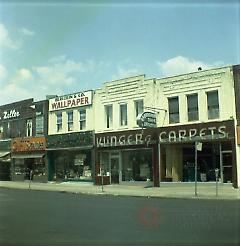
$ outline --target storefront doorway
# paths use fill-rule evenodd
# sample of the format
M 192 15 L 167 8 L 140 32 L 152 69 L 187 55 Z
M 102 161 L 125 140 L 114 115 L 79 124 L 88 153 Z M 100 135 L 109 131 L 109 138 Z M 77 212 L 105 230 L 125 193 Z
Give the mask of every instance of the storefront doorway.
M 226 151 L 222 151 L 221 153 L 222 155 L 221 162 L 222 162 L 221 165 L 222 166 L 221 170 L 221 174 L 223 183 L 232 183 L 232 151 L 230 150 Z
M 100 163 L 101 169 L 103 173 L 103 176 L 110 176 L 110 183 L 115 184 L 123 182 L 146 181 L 152 181 L 153 174 L 152 173 L 152 149 L 128 149 L 130 150 L 112 151 L 104 151 L 100 153 Z
M 111 179 L 111 183 L 119 183 L 120 181 L 120 176 L 119 161 L 119 156 L 111 156 L 110 159 L 110 167 Z

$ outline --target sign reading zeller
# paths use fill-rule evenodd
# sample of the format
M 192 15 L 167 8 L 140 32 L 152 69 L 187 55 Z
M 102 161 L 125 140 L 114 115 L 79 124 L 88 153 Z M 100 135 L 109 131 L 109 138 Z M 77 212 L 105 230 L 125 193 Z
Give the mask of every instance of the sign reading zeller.
M 144 128 L 149 128 L 156 127 L 156 114 L 152 112 L 144 112 L 140 114 L 137 117 L 137 123 L 139 127 Z

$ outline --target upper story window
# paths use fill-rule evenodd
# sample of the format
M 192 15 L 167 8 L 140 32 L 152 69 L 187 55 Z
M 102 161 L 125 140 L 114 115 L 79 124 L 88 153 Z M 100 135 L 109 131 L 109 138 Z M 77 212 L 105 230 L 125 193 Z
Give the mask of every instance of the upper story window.
M 79 117 L 80 130 L 85 130 L 86 128 L 86 109 L 82 108 L 84 109 L 80 109 L 79 111 L 79 115 L 80 119 Z
M 139 114 L 143 113 L 144 109 L 144 106 L 142 98 L 141 100 L 138 100 L 134 102 L 135 106 L 135 114 L 136 118 Z
M 36 116 L 36 136 L 42 136 L 44 133 L 44 119 L 43 115 L 39 115 L 41 116 Z
M 127 115 L 127 104 L 121 104 L 120 107 L 120 125 L 122 126 L 126 126 L 128 122 Z
M 169 121 L 170 125 L 172 123 L 179 123 L 179 98 L 177 97 L 171 97 L 173 98 L 168 98 L 169 114 Z
M 195 121 L 199 119 L 198 104 L 198 94 L 190 94 L 192 95 L 187 95 L 187 100 L 188 116 L 188 121 Z
M 32 119 L 28 119 L 26 125 L 26 135 L 27 137 L 31 137 L 32 135 L 32 127 L 33 123 L 32 125 Z
M 0 139 L 4 138 L 3 137 L 3 127 L 4 126 L 0 125 Z
M 107 128 L 111 128 L 113 123 L 113 110 L 112 105 L 106 105 L 105 107 L 106 125 Z
M 68 131 L 73 131 L 73 111 L 71 111 L 67 113 L 68 119 Z
M 62 129 L 62 112 L 56 114 L 57 118 L 57 132 L 60 132 Z
M 208 113 L 208 119 L 214 119 L 219 118 L 219 106 L 218 91 L 210 91 L 208 92 L 207 93 L 207 97 Z

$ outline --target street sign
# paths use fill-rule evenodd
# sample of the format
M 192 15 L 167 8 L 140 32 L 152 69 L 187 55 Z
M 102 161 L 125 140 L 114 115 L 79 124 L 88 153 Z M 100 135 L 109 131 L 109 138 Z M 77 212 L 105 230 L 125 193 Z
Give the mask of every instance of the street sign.
M 139 127 L 144 128 L 151 128 L 156 127 L 156 114 L 152 112 L 144 112 L 140 114 L 137 117 L 137 123 Z
M 197 151 L 202 151 L 202 142 L 196 142 L 196 145 Z

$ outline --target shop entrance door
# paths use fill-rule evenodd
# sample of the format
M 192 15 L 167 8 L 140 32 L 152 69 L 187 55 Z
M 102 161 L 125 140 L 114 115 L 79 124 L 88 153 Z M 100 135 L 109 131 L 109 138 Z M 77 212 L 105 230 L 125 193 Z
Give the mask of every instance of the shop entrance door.
M 232 151 L 230 150 L 226 151 L 222 151 L 222 175 L 223 183 L 232 183 Z
M 112 156 L 114 157 L 110 157 L 110 163 L 111 179 L 111 183 L 115 183 L 115 184 L 119 183 L 119 170 L 120 172 L 119 167 L 119 157 L 117 156 Z

